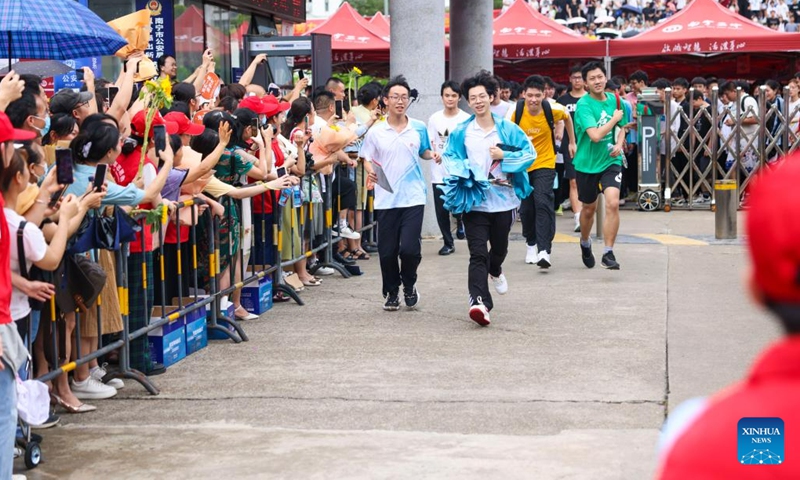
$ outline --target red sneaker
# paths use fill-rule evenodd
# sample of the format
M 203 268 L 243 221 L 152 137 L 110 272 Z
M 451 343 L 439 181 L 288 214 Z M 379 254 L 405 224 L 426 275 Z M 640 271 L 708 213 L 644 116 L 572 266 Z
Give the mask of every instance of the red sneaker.
M 469 311 L 469 315 L 472 320 L 478 324 L 484 327 L 490 325 L 490 317 L 488 309 L 482 304 L 477 304 L 470 307 Z

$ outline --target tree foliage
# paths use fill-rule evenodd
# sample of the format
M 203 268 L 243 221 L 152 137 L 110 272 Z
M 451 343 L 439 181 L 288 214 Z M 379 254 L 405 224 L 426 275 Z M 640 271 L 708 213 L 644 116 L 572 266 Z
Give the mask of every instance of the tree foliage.
M 363 16 L 372 16 L 378 12 L 383 10 L 384 6 L 384 0 L 350 0 L 350 5 Z

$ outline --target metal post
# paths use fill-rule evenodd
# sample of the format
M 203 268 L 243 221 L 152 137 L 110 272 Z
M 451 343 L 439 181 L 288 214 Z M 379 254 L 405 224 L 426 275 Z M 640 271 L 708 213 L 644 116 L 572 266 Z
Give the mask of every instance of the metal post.
M 672 149 L 672 137 L 671 124 L 672 120 L 671 103 L 671 87 L 667 87 L 664 92 L 664 112 L 666 125 L 665 126 L 664 140 L 665 144 L 664 169 L 665 193 L 664 198 L 666 206 L 671 210 L 671 200 L 672 190 L 670 181 Z
M 718 180 L 714 185 L 716 201 L 715 222 L 715 235 L 716 239 L 733 239 L 737 238 L 737 228 L 738 188 L 736 180 Z

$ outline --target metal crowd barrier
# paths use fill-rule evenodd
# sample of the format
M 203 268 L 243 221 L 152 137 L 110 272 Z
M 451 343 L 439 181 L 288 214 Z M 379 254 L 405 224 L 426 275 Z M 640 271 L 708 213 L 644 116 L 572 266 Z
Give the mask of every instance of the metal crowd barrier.
M 322 257 L 316 266 L 333 268 L 347 279 L 352 275 L 333 258 L 333 248 L 343 238 L 332 235 L 334 200 L 340 206 L 340 198 L 333 198 L 331 175 L 324 175 L 323 213 L 324 217 L 323 232 L 316 233 L 314 204 L 310 202 L 295 206 L 290 198 L 284 207 L 279 205 L 280 192 L 268 191 L 264 194 L 272 196 L 273 224 L 268 226 L 263 220 L 252 228 L 261 228 L 263 243 L 267 227 L 273 231 L 274 262 L 270 265 L 257 265 L 255 261 L 248 262 L 252 268 L 252 275 L 245 277 L 244 273 L 248 270 L 243 260 L 244 245 L 240 245 L 237 258 L 229 258 L 231 282 L 228 288 L 220 291 L 221 259 L 219 235 L 221 222 L 209 209 L 198 217 L 196 210 L 190 207 L 207 205 L 202 198 L 194 198 L 175 203 L 175 217 L 177 269 L 175 277 L 167 278 L 163 241 L 153 252 L 153 273 L 160 277 L 162 315 L 156 321 L 149 317 L 154 305 L 147 305 L 147 266 L 142 263 L 146 326 L 130 331 L 130 315 L 128 271 L 129 244 L 125 244 L 115 252 L 117 292 L 123 327 L 119 338 L 104 345 L 100 296 L 93 308 L 97 308 L 98 346 L 93 353 L 81 355 L 80 313 L 76 312 L 74 361 L 68 357 L 62 365 L 59 354 L 59 337 L 55 296 L 46 304 L 50 314 L 50 372 L 37 378 L 41 381 L 51 381 L 60 375 L 74 371 L 78 367 L 118 350 L 119 367 L 108 372 L 106 379 L 117 378 L 133 380 L 139 383 L 152 395 L 160 393 L 159 388 L 143 373 L 131 368 L 130 355 L 131 342 L 194 312 L 207 309 L 206 322 L 209 333 L 216 332 L 236 343 L 248 341 L 246 333 L 236 319 L 222 313 L 220 299 L 271 274 L 274 295 L 278 290 L 288 295 L 299 305 L 305 304 L 298 294 L 283 278 L 283 269 L 321 253 Z M 192 272 L 192 292 L 183 292 L 183 269 L 179 209 L 191 208 L 192 225 L 189 229 Z M 301 254 L 282 262 L 283 244 L 281 234 L 284 228 L 299 232 Z M 202 253 L 207 255 L 209 266 L 209 290 L 204 298 L 199 298 L 198 257 Z M 177 309 L 167 312 L 166 281 L 177 281 Z M 208 235 L 208 252 L 199 252 L 197 232 L 201 220 L 207 223 Z M 360 230 L 372 233 L 375 225 L 371 191 L 366 208 L 367 221 Z M 227 197 L 220 203 L 241 210 L 241 201 Z M 291 208 L 291 221 L 285 226 L 282 220 L 282 208 Z M 242 261 L 242 280 L 235 282 L 236 260 Z M 229 236 L 237 235 L 244 241 L 244 223 L 240 222 L 240 231 L 229 230 Z M 159 230 L 153 228 L 153 235 L 164 237 L 166 218 Z M 307 232 L 311 248 L 301 248 Z M 312 198 L 312 184 L 308 180 L 308 200 Z M 194 301 L 184 306 L 184 300 L 187 293 Z M 251 260 L 256 237 L 251 235 Z M 141 247 L 145 250 L 144 235 L 140 235 Z M 318 235 L 322 240 L 316 245 L 312 244 Z M 143 215 L 135 218 L 143 225 Z M 310 177 L 317 174 L 310 171 L 305 177 Z M 362 178 L 367 179 L 362 164 Z
M 681 121 L 689 125 L 680 135 L 669 128 L 676 113 L 665 107 L 666 135 L 664 139 L 667 162 L 663 172 L 665 211 L 675 208 L 694 209 L 715 209 L 716 203 L 714 185 L 717 180 L 734 180 L 738 182 L 741 201 L 745 199 L 753 173 L 800 148 L 800 134 L 789 127 L 792 117 L 800 116 L 800 107 L 790 110 L 788 86 L 783 89 L 782 106 L 775 102 L 768 104 L 765 86 L 761 86 L 756 93 L 757 109 L 748 104 L 742 115 L 736 115 L 746 94 L 738 87 L 735 105 L 731 102 L 722 109 L 718 108 L 720 95 L 717 87 L 713 88 L 709 99 L 710 109 L 696 110 L 689 100 L 689 114 L 682 110 L 677 111 Z M 757 120 L 755 132 L 747 133 L 742 120 L 749 117 Z M 704 120 L 710 122 L 711 128 L 703 135 L 697 129 L 697 124 Z M 694 201 L 701 193 L 711 196 L 711 202 L 698 204 Z M 680 206 L 675 203 L 676 193 L 685 193 L 688 201 Z M 726 128 L 725 122 L 730 118 L 735 124 Z M 671 98 L 671 88 L 664 91 L 667 98 Z M 686 98 L 690 98 L 694 89 L 690 89 Z

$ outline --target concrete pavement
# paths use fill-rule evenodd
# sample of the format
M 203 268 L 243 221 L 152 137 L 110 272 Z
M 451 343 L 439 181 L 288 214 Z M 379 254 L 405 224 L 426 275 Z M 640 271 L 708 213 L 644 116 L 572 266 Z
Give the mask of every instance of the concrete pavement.
M 513 240 L 505 267 L 510 293 L 496 297 L 490 328 L 480 328 L 467 318 L 466 272 L 469 254 L 462 240 L 451 257 L 438 257 L 439 241 L 425 240 L 418 284 L 422 296 L 419 311 L 383 312 L 377 258 L 359 263 L 367 274 L 349 279 L 326 277 L 321 287 L 308 287 L 302 294 L 308 305 L 279 304 L 260 319 L 245 323 L 250 343 L 216 342 L 155 378 L 163 394 L 152 398 L 130 381 L 115 399 L 96 402 L 98 412 L 76 416 L 62 415 L 63 425 L 45 432 L 44 464 L 27 474 L 31 479 L 152 478 L 434 478 L 651 479 L 655 467 L 658 430 L 667 412 L 684 399 L 708 394 L 743 375 L 755 354 L 779 334 L 768 316 L 750 306 L 741 281 L 747 262 L 741 242 L 713 243 L 713 214 L 706 212 L 627 212 L 622 212 L 622 239 L 641 239 L 646 233 L 710 239 L 684 246 L 656 240 L 623 242 L 614 250 L 623 270 L 585 269 L 570 231 L 571 217 L 558 217 L 559 242 L 554 247 L 551 271 L 524 264 L 525 242 Z M 593 247 L 599 261 L 600 242 Z

